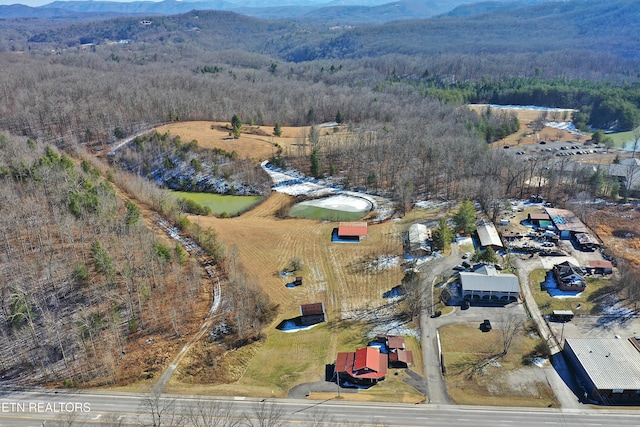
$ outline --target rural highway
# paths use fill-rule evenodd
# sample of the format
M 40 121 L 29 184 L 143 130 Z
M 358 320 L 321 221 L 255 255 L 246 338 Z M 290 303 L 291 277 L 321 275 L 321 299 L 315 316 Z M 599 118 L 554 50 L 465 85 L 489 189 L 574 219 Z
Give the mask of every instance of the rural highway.
M 169 420 L 172 414 L 183 413 L 185 407 L 199 403 L 212 407 L 230 405 L 230 418 L 245 426 L 317 426 L 323 424 L 341 426 L 456 426 L 469 425 L 476 427 L 515 426 L 519 427 L 560 426 L 577 426 L 584 427 L 613 425 L 620 426 L 640 425 L 640 412 L 628 410 L 604 410 L 590 409 L 576 410 L 521 408 L 509 408 L 396 404 L 351 402 L 334 400 L 322 401 L 292 400 L 262 400 L 236 397 L 220 398 L 185 396 L 168 396 L 175 404 L 174 409 L 163 412 L 163 420 Z M 50 425 L 81 426 L 130 426 L 151 425 L 145 407 L 146 395 L 142 394 L 33 391 L 0 391 L 0 426 L 20 427 Z M 257 415 L 256 408 L 269 407 L 269 413 L 278 415 L 277 419 L 269 419 Z M 47 405 L 52 410 L 76 407 L 81 409 L 72 415 L 47 411 Z M 75 422 L 68 422 L 75 416 Z

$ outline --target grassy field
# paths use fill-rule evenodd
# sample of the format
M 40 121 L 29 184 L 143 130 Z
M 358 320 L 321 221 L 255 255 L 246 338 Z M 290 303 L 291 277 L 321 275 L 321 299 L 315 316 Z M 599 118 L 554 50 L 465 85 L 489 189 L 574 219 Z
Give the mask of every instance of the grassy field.
M 522 355 L 531 353 L 539 342 L 539 337 L 521 333 L 516 336 L 508 354 L 502 357 L 497 356 L 502 352 L 502 335 L 497 322 L 490 332 L 480 332 L 477 323 L 461 323 L 440 328 L 443 355 L 446 372 L 445 379 L 449 395 L 452 401 L 457 404 L 511 406 L 557 407 L 559 406 L 541 368 L 534 366 L 523 366 Z
M 620 132 L 608 134 L 606 135 L 610 136 L 613 140 L 616 148 L 621 148 L 630 143 L 634 142 L 634 136 L 633 131 L 628 131 L 626 132 Z
M 591 278 L 587 278 L 587 289 L 576 297 L 568 298 L 557 298 L 551 297 L 547 291 L 541 289 L 541 283 L 544 282 L 547 270 L 540 269 L 532 272 L 529 279 L 531 289 L 535 300 L 543 315 L 549 315 L 555 310 L 571 310 L 579 314 L 596 314 L 601 311 L 598 302 L 601 297 L 608 292 L 612 291 L 610 280 Z
M 204 193 L 177 191 L 171 191 L 170 193 L 173 197 L 189 199 L 203 206 L 209 207 L 214 215 L 220 215 L 235 216 L 249 209 L 260 201 L 263 197 L 259 196 L 242 196 L 224 195 L 208 193 Z
M 198 385 L 213 394 L 230 394 L 254 396 L 285 396 L 290 388 L 301 383 L 320 381 L 324 378 L 325 365 L 334 362 L 338 351 L 352 351 L 368 342 L 367 333 L 378 321 L 375 317 L 384 318 L 388 312 L 389 301 L 381 295 L 400 283 L 404 273 L 399 265 L 377 271 L 365 268 L 379 255 L 400 255 L 402 251 L 402 233 L 411 223 L 434 216 L 438 212 L 420 210 L 399 221 L 393 221 L 369 226 L 369 237 L 360 243 L 338 244 L 330 242 L 331 232 L 337 223 L 298 219 L 276 219 L 274 214 L 281 205 L 289 202 L 289 196 L 273 192 L 269 198 L 252 210 L 234 218 L 222 218 L 194 216 L 191 220 L 216 231 L 227 248 L 236 247 L 234 258 L 250 277 L 268 293 L 273 302 L 280 305 L 279 316 L 271 327 L 266 330 L 267 337 L 264 342 L 225 356 L 219 369 L 235 373 L 214 386 Z M 274 328 L 280 321 L 296 317 L 299 313 L 299 304 L 324 302 L 329 322 L 306 331 L 284 333 Z M 410 386 L 394 384 L 402 381 L 400 376 L 393 375 L 372 390 L 366 391 L 367 399 L 400 401 L 421 399 L 420 394 Z M 303 276 L 303 285 L 295 288 L 285 288 L 287 281 L 276 274 L 290 265 L 293 258 L 299 258 L 304 266 L 295 274 Z M 181 370 L 183 375 L 169 384 L 168 391 L 180 392 L 188 384 L 200 382 L 197 377 L 188 377 L 188 357 Z M 412 369 L 422 375 L 421 351 L 417 340 L 407 339 L 408 344 L 416 358 L 416 367 Z M 219 372 L 210 378 L 220 378 Z

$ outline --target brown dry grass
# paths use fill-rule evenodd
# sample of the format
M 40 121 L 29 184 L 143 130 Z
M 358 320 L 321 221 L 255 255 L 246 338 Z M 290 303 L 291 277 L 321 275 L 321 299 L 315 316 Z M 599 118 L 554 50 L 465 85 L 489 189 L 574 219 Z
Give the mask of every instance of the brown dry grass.
M 358 244 L 335 244 L 330 241 L 331 232 L 337 223 L 298 219 L 275 220 L 274 214 L 281 205 L 289 202 L 289 196 L 274 193 L 255 209 L 236 218 L 222 219 L 211 217 L 192 217 L 191 220 L 205 227 L 212 227 L 228 248 L 236 245 L 238 261 L 269 295 L 273 302 L 281 306 L 281 318 L 291 318 L 297 315 L 300 304 L 311 302 L 325 302 L 329 320 L 340 318 L 340 311 L 353 310 L 367 305 L 374 307 L 385 303 L 381 294 L 399 283 L 403 274 L 399 267 L 389 269 L 377 274 L 349 274 L 351 261 L 364 259 L 378 253 L 401 254 L 400 226 L 393 222 L 369 226 L 369 238 Z M 294 257 L 301 258 L 303 265 L 304 285 L 293 289 L 285 288 L 286 280 L 277 276 L 277 272 L 289 266 Z
M 479 329 L 479 322 L 450 325 L 440 329 L 444 362 L 447 373 L 445 379 L 449 395 L 454 403 L 478 405 L 555 407 L 559 405 L 550 387 L 537 367 L 522 367 L 521 356 L 530 353 L 534 348 L 538 340 L 527 336 L 523 333 L 516 336 L 507 356 L 495 358 L 502 367 L 486 365 L 486 361 L 502 352 L 501 332 L 496 324 L 490 332 L 483 333 Z
M 533 110 L 511 109 L 499 109 L 502 111 L 514 112 L 518 118 L 520 124 L 520 128 L 518 132 L 492 144 L 493 148 L 500 148 L 507 145 L 512 147 L 520 145 L 535 144 L 542 140 L 549 141 L 556 141 L 558 138 L 563 141 L 578 142 L 577 137 L 569 132 L 549 127 L 544 127 L 538 134 L 537 138 L 528 126 L 531 122 L 536 120 L 542 112 Z M 476 106 L 470 106 L 469 108 L 479 113 L 487 109 L 486 107 Z M 519 138 L 523 139 L 518 143 Z M 557 121 L 562 121 L 560 117 Z
M 236 151 L 240 158 L 248 158 L 260 161 L 272 157 L 277 151 L 277 145 L 281 146 L 284 153 L 296 153 L 299 145 L 309 131 L 309 126 L 301 127 L 289 127 L 283 126 L 281 129 L 282 133 L 280 137 L 273 136 L 273 126 L 255 126 L 243 125 L 240 137 L 236 139 L 229 139 L 229 133 L 231 128 L 229 123 L 221 122 L 194 121 L 190 122 L 177 122 L 161 126 L 155 129 L 161 133 L 169 132 L 174 135 L 178 135 L 184 141 L 196 140 L 200 147 L 212 149 L 217 148 L 230 152 Z M 323 129 L 320 136 L 325 137 L 328 131 Z M 344 128 L 339 132 L 347 132 Z
M 630 261 L 636 268 L 640 266 L 640 210 L 631 206 L 606 206 L 599 209 L 591 214 L 589 224 L 594 230 L 605 245 L 610 250 L 614 256 Z M 636 236 L 634 237 L 625 238 L 620 236 L 627 231 Z

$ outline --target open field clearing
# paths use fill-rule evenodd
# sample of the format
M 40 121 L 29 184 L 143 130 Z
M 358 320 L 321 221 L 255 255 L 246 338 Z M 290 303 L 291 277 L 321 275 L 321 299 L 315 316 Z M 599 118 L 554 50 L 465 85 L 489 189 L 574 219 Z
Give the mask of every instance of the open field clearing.
M 231 125 L 226 122 L 194 121 L 190 122 L 176 122 L 161 126 L 155 129 L 160 133 L 168 132 L 174 135 L 178 135 L 185 142 L 196 140 L 201 148 L 218 148 L 230 152 L 237 151 L 239 158 L 250 158 L 258 161 L 265 160 L 275 155 L 277 151 L 276 144 L 280 146 L 285 154 L 295 155 L 299 149 L 305 149 L 302 145 L 309 131 L 310 126 L 298 127 L 281 127 L 281 137 L 275 137 L 273 126 L 251 126 L 246 124 L 242 126 L 240 138 L 236 139 L 230 138 Z M 325 137 L 329 131 L 332 136 L 335 131 L 324 129 L 320 126 L 320 135 Z
M 267 337 L 263 343 L 253 344 L 225 356 L 217 367 L 189 374 L 188 360 L 182 365 L 180 377 L 169 382 L 168 391 L 180 391 L 186 382 L 199 384 L 213 394 L 234 394 L 264 396 L 286 396 L 289 389 L 298 384 L 324 380 L 326 364 L 333 363 L 338 351 L 352 351 L 368 342 L 367 333 L 375 326 L 377 332 L 395 333 L 387 324 L 397 309 L 391 301 L 382 298 L 382 294 L 400 283 L 403 273 L 399 263 L 379 263 L 377 269 L 373 262 L 380 255 L 396 256 L 402 253 L 401 232 L 412 222 L 434 215 L 434 211 L 419 210 L 406 219 L 369 226 L 369 238 L 359 243 L 331 243 L 330 236 L 337 223 L 298 219 L 276 219 L 273 214 L 284 204 L 290 203 L 290 196 L 273 192 L 264 202 L 252 210 L 236 218 L 190 217 L 191 221 L 213 228 L 226 246 L 231 270 L 235 264 L 269 294 L 272 301 L 280 306 L 279 315 L 272 326 L 266 331 Z M 328 322 L 305 331 L 286 333 L 274 328 L 283 320 L 299 316 L 299 304 L 325 302 Z M 402 375 L 392 375 L 382 382 L 377 392 L 373 389 L 363 393 L 375 400 L 399 399 L 420 400 L 418 391 L 407 385 L 392 385 L 402 380 Z M 303 276 L 303 285 L 293 288 L 285 287 L 292 277 L 282 278 L 277 273 L 289 267 L 293 258 L 299 258 L 303 267 L 294 274 Z M 406 343 L 414 352 L 416 365 L 412 370 L 422 375 L 421 351 L 416 340 L 410 337 Z M 204 342 L 189 357 L 194 358 L 206 353 L 208 345 Z M 397 390 L 408 389 L 408 398 Z M 218 385 L 206 386 L 207 382 Z
M 611 253 L 617 257 L 623 258 L 633 263 L 636 268 L 640 267 L 640 213 L 637 208 L 629 205 L 604 207 L 591 213 L 589 223 Z
M 277 219 L 274 214 L 283 207 L 291 205 L 291 196 L 273 192 L 264 202 L 238 217 L 223 219 L 213 217 L 191 216 L 190 221 L 214 229 L 225 246 L 230 271 L 239 270 L 267 292 L 272 302 L 279 304 L 279 315 L 270 327 L 265 330 L 266 340 L 223 355 L 213 345 L 203 342 L 194 347 L 182 363 L 177 375 L 168 384 L 167 391 L 179 392 L 195 386 L 201 392 L 210 394 L 284 397 L 295 385 L 325 381 L 325 364 L 334 363 L 337 351 L 352 351 L 367 344 L 371 335 L 377 333 L 404 334 L 405 328 L 397 329 L 399 322 L 391 322 L 399 309 L 397 302 L 382 298 L 383 293 L 400 284 L 403 274 L 401 266 L 402 233 L 410 224 L 426 218 L 434 219 L 439 211 L 418 209 L 402 219 L 369 226 L 368 238 L 359 243 L 331 243 L 331 233 L 338 223 L 303 219 Z M 200 147 L 223 149 L 259 160 L 273 156 L 276 137 L 243 133 L 238 140 L 230 140 L 220 123 L 197 122 L 172 124 L 157 131 L 179 134 L 182 140 L 197 140 Z M 348 396 L 358 399 L 405 402 L 420 402 L 425 397 L 404 381 L 406 373 L 394 369 L 377 387 Z M 324 302 L 328 321 L 309 330 L 287 333 L 275 329 L 280 322 L 298 316 L 300 304 Z M 283 128 L 282 141 L 277 141 L 284 149 L 297 150 L 307 128 Z M 303 277 L 303 285 L 292 288 L 284 286 L 293 280 L 292 276 L 282 277 L 277 273 L 290 268 L 294 259 L 299 260 L 302 266 L 293 274 Z M 415 365 L 412 370 L 424 376 L 421 350 L 417 339 L 407 336 L 407 345 L 414 353 Z M 272 132 L 271 128 L 263 127 L 255 132 Z M 325 136 L 332 131 L 321 129 L 321 135 Z
M 191 200 L 202 206 L 209 207 L 214 215 L 230 216 L 234 216 L 250 208 L 260 202 L 262 196 L 243 196 L 225 195 L 210 193 L 205 193 L 178 191 L 170 191 L 171 196 Z
M 506 108 L 502 109 L 495 109 L 496 111 L 513 112 L 516 114 L 520 123 L 520 130 L 506 138 L 492 144 L 493 147 L 501 147 L 505 146 L 516 147 L 520 145 L 533 144 L 537 144 L 541 141 L 553 141 L 557 140 L 578 142 L 578 137 L 570 132 L 552 127 L 546 125 L 537 135 L 527 126 L 532 122 L 539 118 L 542 112 L 541 110 L 523 109 L 518 108 L 510 109 Z M 550 112 L 546 121 L 570 121 L 571 117 L 570 111 L 566 118 L 563 111 L 558 112 Z M 472 105 L 468 107 L 480 114 L 482 112 L 486 110 L 486 106 Z M 583 137 L 581 141 L 588 139 Z
M 450 398 L 456 404 L 504 406 L 521 406 L 554 407 L 559 406 L 547 381 L 543 369 L 534 365 L 526 366 L 522 365 L 522 356 L 531 353 L 540 341 L 536 335 L 531 337 L 524 332 L 517 333 L 507 356 L 497 357 L 502 351 L 502 335 L 497 322 L 489 333 L 480 331 L 478 322 L 469 322 L 442 327 L 440 332 L 444 362 L 446 370 L 445 380 Z

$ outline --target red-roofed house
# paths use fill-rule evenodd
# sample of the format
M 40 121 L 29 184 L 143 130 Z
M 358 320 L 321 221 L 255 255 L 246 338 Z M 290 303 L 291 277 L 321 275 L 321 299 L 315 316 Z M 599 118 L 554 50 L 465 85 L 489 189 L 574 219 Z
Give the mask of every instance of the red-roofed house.
M 345 381 L 364 385 L 373 385 L 385 378 L 387 371 L 388 359 L 386 354 L 380 352 L 378 348 L 373 347 L 358 348 L 355 352 L 339 352 L 336 361 L 335 370 L 339 377 L 339 383 L 344 383 Z
M 368 237 L 368 231 L 366 222 L 340 222 L 338 229 L 338 238 L 346 240 L 361 240 Z
M 394 368 L 407 368 L 408 366 L 413 364 L 413 357 L 412 352 L 406 349 L 404 339 L 402 336 L 397 336 L 382 334 L 384 335 L 377 335 L 376 340 L 381 343 L 385 344 L 388 352 L 388 357 L 389 367 Z

